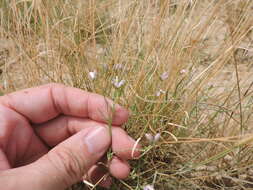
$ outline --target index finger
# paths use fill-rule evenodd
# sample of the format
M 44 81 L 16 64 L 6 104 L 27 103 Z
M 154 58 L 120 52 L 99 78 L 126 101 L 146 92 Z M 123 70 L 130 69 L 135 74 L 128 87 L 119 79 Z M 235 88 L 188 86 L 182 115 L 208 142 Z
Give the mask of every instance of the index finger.
M 49 84 L 16 92 L 0 97 L 0 103 L 14 110 L 29 119 L 33 123 L 42 123 L 46 121 L 50 120 L 56 117 L 61 114 L 79 117 L 90 118 L 90 119 L 106 123 L 110 118 L 113 125 L 120 125 L 127 121 L 128 117 L 128 111 L 119 105 L 113 103 L 113 101 L 100 95 L 84 91 L 79 89 L 58 84 Z

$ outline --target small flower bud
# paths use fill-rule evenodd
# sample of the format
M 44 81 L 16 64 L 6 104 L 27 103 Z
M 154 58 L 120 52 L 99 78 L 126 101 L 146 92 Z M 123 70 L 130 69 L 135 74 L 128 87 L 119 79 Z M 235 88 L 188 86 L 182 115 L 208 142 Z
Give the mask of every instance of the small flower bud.
M 156 96 L 158 97 L 162 94 L 163 94 L 167 93 L 163 90 L 159 89 L 160 90 L 156 92 Z
M 152 143 L 154 139 L 153 135 L 149 133 L 146 133 L 145 135 L 146 139 L 150 142 L 148 143 Z
M 115 79 L 112 80 L 113 85 L 117 88 L 118 88 L 122 87 L 125 83 L 127 81 L 123 80 L 125 79 L 119 80 L 118 76 L 116 76 Z
M 159 134 L 158 132 L 154 137 L 153 143 L 154 141 L 154 143 L 158 142 L 161 136 L 160 132 Z
M 88 75 L 89 79 L 94 80 L 96 79 L 97 75 L 97 71 L 92 71 L 94 72 L 89 72 Z
M 161 74 L 160 77 L 161 80 L 166 80 L 169 76 L 168 72 L 165 72 Z

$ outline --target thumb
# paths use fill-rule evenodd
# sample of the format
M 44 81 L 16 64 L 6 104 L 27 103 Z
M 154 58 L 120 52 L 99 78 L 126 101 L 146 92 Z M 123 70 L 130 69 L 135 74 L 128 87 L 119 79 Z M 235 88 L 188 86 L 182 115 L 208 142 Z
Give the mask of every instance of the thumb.
M 27 166 L 16 169 L 19 170 L 17 175 L 12 176 L 12 180 L 14 176 L 16 180 L 15 186 L 20 189 L 53 190 L 60 190 L 64 189 L 81 180 L 82 178 L 93 165 L 102 157 L 109 147 L 111 143 L 111 140 L 108 129 L 104 127 L 91 127 L 83 130 L 71 137 L 66 140 L 55 147 L 39 160 Z

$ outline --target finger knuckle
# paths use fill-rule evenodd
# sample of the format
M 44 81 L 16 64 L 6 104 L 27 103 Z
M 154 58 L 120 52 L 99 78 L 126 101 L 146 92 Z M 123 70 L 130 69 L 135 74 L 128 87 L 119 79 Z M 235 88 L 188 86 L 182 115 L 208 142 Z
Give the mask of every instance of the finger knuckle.
M 1 130 L 0 137 L 0 147 L 5 149 L 6 147 L 7 149 L 8 143 L 9 141 L 12 136 L 12 135 L 15 130 L 16 126 L 27 126 L 28 124 L 24 118 L 9 108 L 4 106 L 0 105 L 0 132 Z
M 62 180 L 64 184 L 65 182 L 68 186 L 72 181 L 74 181 L 77 179 L 81 179 L 85 172 L 85 168 L 83 163 L 79 156 L 75 153 L 72 152 L 70 148 L 62 147 L 58 149 L 56 149 L 51 153 L 53 154 L 49 154 L 50 160 L 50 161 L 55 168 L 57 170 L 61 170 L 58 172 L 65 174 Z

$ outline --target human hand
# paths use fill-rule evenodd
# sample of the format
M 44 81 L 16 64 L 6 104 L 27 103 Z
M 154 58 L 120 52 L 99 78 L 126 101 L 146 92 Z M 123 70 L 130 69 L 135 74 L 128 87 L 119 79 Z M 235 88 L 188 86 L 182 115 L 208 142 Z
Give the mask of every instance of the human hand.
M 120 127 L 128 118 L 128 111 L 117 104 L 114 107 L 115 113 L 111 112 L 112 101 L 102 96 L 77 89 L 57 84 L 51 84 L 33 88 L 27 89 L 0 97 L 0 179 L 1 189 L 10 190 L 15 189 L 24 190 L 49 190 L 64 189 L 81 180 L 84 176 L 95 183 L 107 172 L 101 166 L 97 164 L 110 147 L 115 154 L 110 163 L 107 163 L 110 174 L 116 178 L 123 179 L 129 175 L 130 169 L 126 160 L 139 156 L 137 149 L 132 156 L 131 154 L 135 141 Z M 108 187 L 112 184 L 109 176 L 100 182 L 101 186 Z M 112 118 L 112 136 L 110 136 L 109 129 L 106 124 L 108 118 Z

